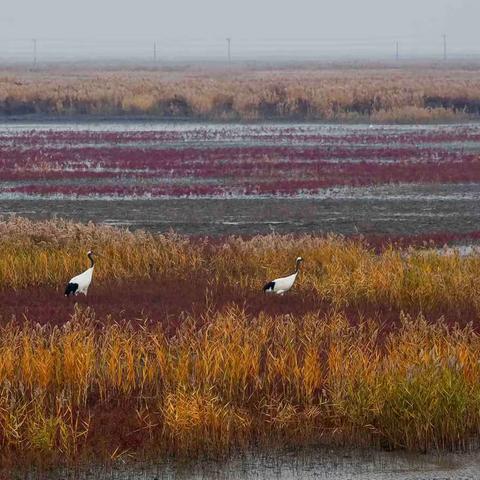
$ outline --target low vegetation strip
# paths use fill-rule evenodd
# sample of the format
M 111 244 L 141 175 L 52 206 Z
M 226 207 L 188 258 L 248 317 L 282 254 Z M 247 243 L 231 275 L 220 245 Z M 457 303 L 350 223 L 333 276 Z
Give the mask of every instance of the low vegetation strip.
M 333 187 L 356 188 L 393 184 L 480 183 L 480 128 L 472 124 L 467 126 L 441 126 L 434 129 L 407 128 L 355 128 L 315 126 L 228 127 L 224 125 L 180 129 L 172 124 L 159 131 L 145 125 L 138 132 L 112 125 L 103 131 L 69 131 L 39 127 L 31 132 L 8 128 L 0 129 L 0 196 L 5 199 L 34 197 L 63 198 L 91 197 L 102 198 L 209 197 L 296 196 L 321 195 Z

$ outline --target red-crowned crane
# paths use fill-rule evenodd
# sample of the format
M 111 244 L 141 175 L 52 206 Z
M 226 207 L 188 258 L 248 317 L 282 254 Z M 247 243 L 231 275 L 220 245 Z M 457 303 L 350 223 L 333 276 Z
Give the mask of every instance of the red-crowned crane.
M 303 257 L 298 257 L 296 260 L 296 267 L 294 273 L 288 276 L 276 279 L 266 284 L 263 288 L 264 292 L 273 293 L 277 294 L 282 295 L 286 292 L 291 289 L 295 281 L 299 271 L 300 265 L 303 261 Z
M 76 295 L 80 293 L 87 295 L 88 289 L 91 283 L 93 275 L 94 266 L 93 251 L 88 251 L 87 255 L 92 265 L 87 270 L 80 274 L 72 278 L 68 283 L 65 290 L 65 296 Z

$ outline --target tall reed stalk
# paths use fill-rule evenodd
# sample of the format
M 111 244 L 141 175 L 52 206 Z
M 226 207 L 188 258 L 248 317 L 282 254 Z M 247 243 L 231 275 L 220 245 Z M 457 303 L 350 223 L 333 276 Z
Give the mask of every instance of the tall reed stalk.
M 260 441 L 267 445 L 281 441 L 299 445 L 309 442 L 340 443 L 351 445 L 384 445 L 415 450 L 463 447 L 480 432 L 480 337 L 469 328 L 448 328 L 440 322 L 430 325 L 422 318 L 403 317 L 399 328 L 385 337 L 376 322 L 370 321 L 352 327 L 342 313 L 333 312 L 296 318 L 290 316 L 249 318 L 239 307 L 232 306 L 197 323 L 195 318 L 188 318 L 174 337 L 168 337 L 158 325 L 108 323 L 98 324 L 92 311 L 78 309 L 70 322 L 61 327 L 40 327 L 30 323 L 11 323 L 0 327 L 0 443 L 6 451 L 66 455 L 73 458 L 83 452 L 94 451 L 108 456 L 118 449 L 135 451 L 152 448 L 178 454 L 208 451 L 214 453 Z

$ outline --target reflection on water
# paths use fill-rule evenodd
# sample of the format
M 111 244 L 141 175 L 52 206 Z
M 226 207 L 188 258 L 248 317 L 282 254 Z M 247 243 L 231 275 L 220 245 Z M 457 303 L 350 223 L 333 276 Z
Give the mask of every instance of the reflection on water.
M 350 479 L 367 480 L 438 480 L 442 479 L 467 480 L 480 478 L 480 458 L 473 454 L 451 454 L 443 453 L 423 455 L 419 454 L 393 453 L 366 451 L 329 450 L 308 450 L 285 451 L 268 454 L 250 454 L 234 457 L 224 461 L 203 460 L 186 462 L 174 461 L 153 465 L 132 464 L 120 464 L 113 467 L 90 468 L 49 472 L 30 472 L 23 477 L 30 480 L 44 478 L 50 480 L 73 478 L 77 479 L 120 480 L 189 479 L 196 480 L 205 479 L 230 480 L 241 479 L 332 479 L 345 480 Z

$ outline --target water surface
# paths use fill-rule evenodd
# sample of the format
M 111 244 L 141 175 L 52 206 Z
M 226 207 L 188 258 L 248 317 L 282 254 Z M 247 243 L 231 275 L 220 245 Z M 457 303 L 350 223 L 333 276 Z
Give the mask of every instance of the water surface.
M 201 461 L 171 461 L 154 465 L 136 464 L 130 461 L 109 467 L 92 467 L 73 471 L 68 469 L 49 472 L 32 472 L 23 477 L 32 480 L 42 478 L 53 480 L 67 479 L 128 480 L 180 479 L 185 480 L 216 480 L 265 479 L 280 480 L 303 479 L 364 480 L 477 480 L 480 476 L 480 457 L 474 453 L 466 454 L 440 453 L 423 455 L 418 454 L 316 449 L 278 452 L 274 454 L 248 454 L 234 457 L 224 461 L 205 460 Z

